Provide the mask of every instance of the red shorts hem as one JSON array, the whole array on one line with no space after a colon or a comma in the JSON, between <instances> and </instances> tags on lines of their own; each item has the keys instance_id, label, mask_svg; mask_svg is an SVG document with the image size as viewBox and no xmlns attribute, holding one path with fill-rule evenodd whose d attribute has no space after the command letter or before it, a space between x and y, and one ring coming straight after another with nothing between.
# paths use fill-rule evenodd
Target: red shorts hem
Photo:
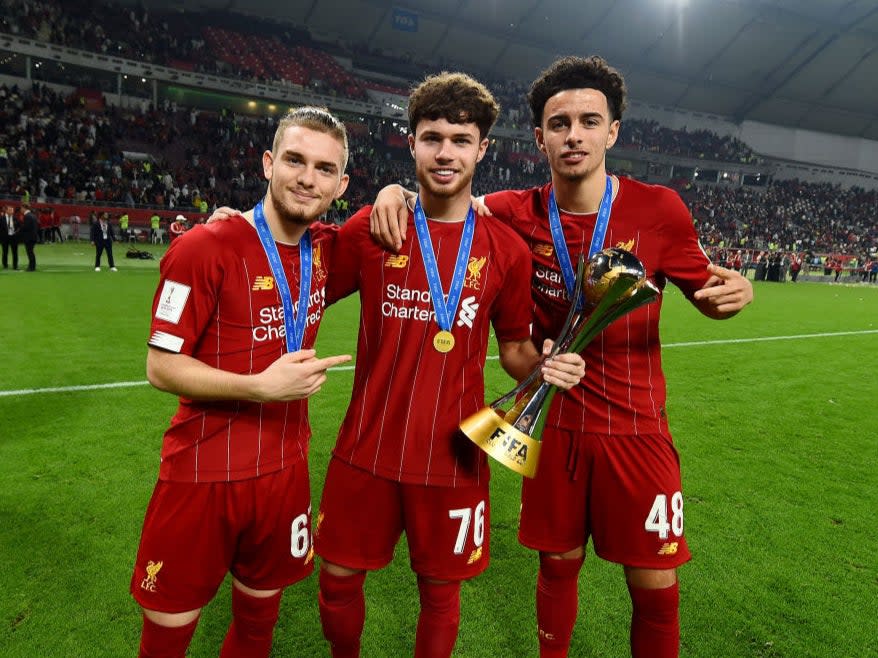
<instances>
[{"instance_id":1,"label":"red shorts hem","mask_svg":"<svg viewBox=\"0 0 878 658\"><path fill-rule=\"evenodd\" d=\"M628 567L659 570L674 569L681 566L691 560L691 554L687 551L671 559L666 558L661 560L646 560L641 556L625 556L606 551L599 551L592 548L596 556L606 561ZM538 552L559 554L571 551L581 546L587 553L587 546L583 544L571 545L551 544L544 541L535 540L525 536L519 535L518 541L524 547Z\"/></svg>"},{"instance_id":2,"label":"red shorts hem","mask_svg":"<svg viewBox=\"0 0 878 658\"><path fill-rule=\"evenodd\" d=\"M389 565L392 559L388 560L361 560L353 559L348 555L337 558L320 550L315 553L320 557L322 561L334 564L345 568L358 570L373 571L379 570Z\"/></svg>"},{"instance_id":3,"label":"red shorts hem","mask_svg":"<svg viewBox=\"0 0 878 658\"><path fill-rule=\"evenodd\" d=\"M261 581L257 582L238 575L231 571L230 574L245 586L255 590L266 590L283 589L305 580L313 574L315 568L313 558L309 569L307 566L302 570L286 579Z\"/></svg>"},{"instance_id":4,"label":"red shorts hem","mask_svg":"<svg viewBox=\"0 0 878 658\"><path fill-rule=\"evenodd\" d=\"M613 555L607 552L601 552L595 551L595 554L603 560L621 565L626 567L659 570L665 570L676 569L692 559L688 551L684 554L661 560L646 560L641 557Z\"/></svg>"},{"instance_id":5,"label":"red shorts hem","mask_svg":"<svg viewBox=\"0 0 878 658\"><path fill-rule=\"evenodd\" d=\"M139 595L139 589L131 585L130 592L135 601L141 608L158 612L169 614L176 614L201 609L208 605L214 596L212 596L200 602L196 599L187 602L175 601L173 605L157 605L158 601L145 601L143 597Z\"/></svg>"},{"instance_id":6,"label":"red shorts hem","mask_svg":"<svg viewBox=\"0 0 878 658\"><path fill-rule=\"evenodd\" d=\"M565 553L585 545L581 542L570 545L554 544L546 542L544 538L540 539L536 539L525 535L520 532L518 536L519 543L526 548L537 551L547 553Z\"/></svg>"}]
</instances>

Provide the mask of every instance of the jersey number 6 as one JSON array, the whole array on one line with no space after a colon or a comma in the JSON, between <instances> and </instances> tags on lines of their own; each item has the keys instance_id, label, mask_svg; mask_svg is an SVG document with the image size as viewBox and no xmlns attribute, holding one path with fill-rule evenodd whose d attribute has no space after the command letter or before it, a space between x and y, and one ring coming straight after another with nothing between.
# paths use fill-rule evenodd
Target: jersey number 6
<instances>
[{"instance_id":1,"label":"jersey number 6","mask_svg":"<svg viewBox=\"0 0 878 658\"><path fill-rule=\"evenodd\" d=\"M311 548L311 539L309 531L309 521L310 507L308 512L298 515L293 521L291 525L291 554L295 559L300 559L306 556Z\"/></svg>"}]
</instances>

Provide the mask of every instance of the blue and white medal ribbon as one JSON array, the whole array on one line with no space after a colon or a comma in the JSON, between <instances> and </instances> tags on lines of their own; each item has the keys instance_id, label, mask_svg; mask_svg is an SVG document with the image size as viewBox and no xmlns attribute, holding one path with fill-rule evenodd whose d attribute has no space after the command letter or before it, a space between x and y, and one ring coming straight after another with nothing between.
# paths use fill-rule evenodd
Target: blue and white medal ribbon
<instances>
[{"instance_id":1,"label":"blue and white medal ribbon","mask_svg":"<svg viewBox=\"0 0 878 658\"><path fill-rule=\"evenodd\" d=\"M300 350L303 342L309 302L312 270L312 246L310 230L306 229L299 241L300 261L300 285L297 312L293 308L291 292L278 250L263 211L263 200L254 207L254 223L261 243L270 265L283 306L286 344L287 352L294 352Z\"/></svg>"},{"instance_id":2,"label":"blue and white medal ribbon","mask_svg":"<svg viewBox=\"0 0 878 658\"><path fill-rule=\"evenodd\" d=\"M418 197L414 210L414 221L437 323L441 329L434 337L433 343L436 350L443 353L449 352L454 346L454 338L451 332L452 323L457 311L462 293L466 270L473 239L475 226L475 211L470 207L464 225L450 288L447 298L444 294L427 222Z\"/></svg>"},{"instance_id":3,"label":"blue and white medal ribbon","mask_svg":"<svg viewBox=\"0 0 878 658\"><path fill-rule=\"evenodd\" d=\"M564 237L560 216L554 194L553 188L549 194L548 207L549 225L555 249L567 292L568 299L572 298L575 287L575 275L566 241ZM612 203L612 178L608 175L606 179L606 188L600 204L588 254L589 259L602 249L610 218ZM577 308L582 301L577 300Z\"/></svg>"}]
</instances>

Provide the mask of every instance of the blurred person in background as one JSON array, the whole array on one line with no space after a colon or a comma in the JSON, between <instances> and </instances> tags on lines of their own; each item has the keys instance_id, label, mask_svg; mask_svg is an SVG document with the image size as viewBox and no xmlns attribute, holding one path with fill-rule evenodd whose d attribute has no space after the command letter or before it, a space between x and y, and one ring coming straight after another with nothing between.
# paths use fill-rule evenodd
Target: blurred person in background
<instances>
[{"instance_id":1,"label":"blurred person in background","mask_svg":"<svg viewBox=\"0 0 878 658\"><path fill-rule=\"evenodd\" d=\"M8 269L8 255L11 250L13 270L18 270L18 234L21 224L12 206L7 204L2 217L2 226L0 226L0 239L2 239L2 263L3 269Z\"/></svg>"},{"instance_id":2,"label":"blurred person in background","mask_svg":"<svg viewBox=\"0 0 878 658\"><path fill-rule=\"evenodd\" d=\"M106 251L108 264L112 272L118 271L115 266L112 248L116 237L114 229L109 219L109 214L103 211L97 221L92 224L91 229L90 238L91 244L95 246L95 264L94 269L99 272L101 269L101 256Z\"/></svg>"},{"instance_id":3,"label":"blurred person in background","mask_svg":"<svg viewBox=\"0 0 878 658\"><path fill-rule=\"evenodd\" d=\"M21 228L18 237L18 242L24 245L28 260L28 264L27 271L35 271L37 262L35 254L35 247L39 238L39 221L36 215L31 208L29 202L23 202L21 207L23 214Z\"/></svg>"}]
</instances>

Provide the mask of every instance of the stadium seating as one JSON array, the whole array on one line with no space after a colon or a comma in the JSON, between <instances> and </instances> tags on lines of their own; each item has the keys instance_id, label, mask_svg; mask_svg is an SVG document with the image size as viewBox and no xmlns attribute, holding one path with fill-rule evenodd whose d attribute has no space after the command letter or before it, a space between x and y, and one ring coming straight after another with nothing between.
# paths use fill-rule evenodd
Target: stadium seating
<instances>
[{"instance_id":1,"label":"stadium seating","mask_svg":"<svg viewBox=\"0 0 878 658\"><path fill-rule=\"evenodd\" d=\"M29 193L35 200L70 206L69 213L88 217L89 209L131 207L132 227L142 227L153 210L201 215L202 204L250 207L265 188L258 162L262 144L270 143L274 121L181 107L166 101L158 108L122 109L107 105L99 91L84 87L68 98L36 82L31 88L1 87L7 102L0 114L0 122L7 158L0 185L0 193L12 200ZM144 9L75 1L44 0L38 3L12 4L0 21L0 29L40 40L167 65L295 85L344 98L368 100L368 90L401 95L412 81L400 78L400 86L358 78L320 45L310 42L306 33L205 12L183 20L181 13L150 13ZM704 244L715 249L737 248L858 255L861 261L878 247L874 214L878 193L826 184L779 180L758 188L735 185L698 185L684 179L675 185L692 211ZM384 119L365 117L351 118L350 210L370 201L381 186L399 181L412 186L410 160L400 128ZM746 164L760 162L753 150L739 140L704 130L676 130L647 119L628 118L622 124L616 152L642 151L663 156ZM480 193L543 184L549 173L531 145L499 139L476 172L475 189ZM525 82L484 78L503 106L502 125L530 131ZM355 46L347 52L352 59L365 50Z\"/></svg>"}]
</instances>

